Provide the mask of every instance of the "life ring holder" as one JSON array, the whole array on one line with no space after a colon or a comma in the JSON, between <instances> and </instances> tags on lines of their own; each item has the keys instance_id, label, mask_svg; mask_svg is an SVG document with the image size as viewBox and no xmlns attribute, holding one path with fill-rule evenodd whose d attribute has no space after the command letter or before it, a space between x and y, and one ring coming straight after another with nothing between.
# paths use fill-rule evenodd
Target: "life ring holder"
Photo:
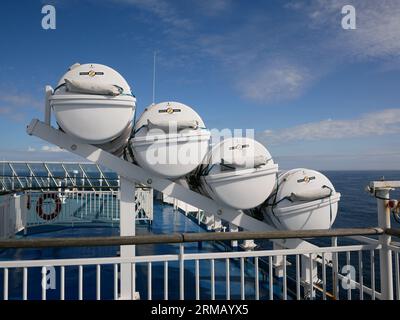
<instances>
[{"instance_id":1,"label":"life ring holder","mask_svg":"<svg viewBox=\"0 0 400 320\"><path fill-rule=\"evenodd\" d=\"M38 216L42 219L48 221L55 219L59 214L61 211L62 202L56 193L45 193L41 196L40 196L36 203L36 211ZM48 213L44 212L43 208L43 204L45 199L53 199L55 203L55 208L52 213Z\"/></svg>"},{"instance_id":2,"label":"life ring holder","mask_svg":"<svg viewBox=\"0 0 400 320\"><path fill-rule=\"evenodd\" d=\"M27 201L26 206L27 210L30 210L31 208L31 197L30 193L28 194L27 195Z\"/></svg>"}]
</instances>

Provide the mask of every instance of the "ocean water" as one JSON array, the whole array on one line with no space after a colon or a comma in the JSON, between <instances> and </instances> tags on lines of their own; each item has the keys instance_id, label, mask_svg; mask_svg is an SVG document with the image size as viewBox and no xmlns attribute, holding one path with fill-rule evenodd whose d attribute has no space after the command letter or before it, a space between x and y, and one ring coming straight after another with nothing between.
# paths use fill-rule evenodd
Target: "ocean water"
<instances>
[{"instance_id":1,"label":"ocean water","mask_svg":"<svg viewBox=\"0 0 400 320\"><path fill-rule=\"evenodd\" d=\"M327 171L323 172L332 182L336 190L341 193L341 200L339 204L338 214L335 222L332 228L352 228L373 227L377 226L377 204L376 200L372 195L365 191L365 187L372 181L382 180L383 176L386 181L393 180L400 180L400 171ZM390 196L399 200L399 192L393 191ZM392 220L393 226L400 227L396 222Z\"/></svg>"}]
</instances>

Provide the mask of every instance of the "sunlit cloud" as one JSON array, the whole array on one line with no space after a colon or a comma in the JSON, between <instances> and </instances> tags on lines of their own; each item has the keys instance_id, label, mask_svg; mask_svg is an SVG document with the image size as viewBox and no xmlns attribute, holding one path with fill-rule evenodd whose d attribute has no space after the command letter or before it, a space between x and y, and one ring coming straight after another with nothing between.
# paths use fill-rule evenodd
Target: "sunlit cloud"
<instances>
[{"instance_id":1,"label":"sunlit cloud","mask_svg":"<svg viewBox=\"0 0 400 320\"><path fill-rule=\"evenodd\" d=\"M26 121L28 113L33 110L39 111L43 107L42 102L31 96L23 93L19 94L13 94L2 92L0 92L0 115L9 119L15 122L21 122Z\"/></svg>"},{"instance_id":2,"label":"sunlit cloud","mask_svg":"<svg viewBox=\"0 0 400 320\"><path fill-rule=\"evenodd\" d=\"M261 102L270 102L276 100L282 100L295 98L301 95L305 89L309 86L312 80L312 77L310 73L306 68L283 62L271 62L253 73L240 79L237 84L238 88L246 98Z\"/></svg>"},{"instance_id":3,"label":"sunlit cloud","mask_svg":"<svg viewBox=\"0 0 400 320\"><path fill-rule=\"evenodd\" d=\"M290 142L299 141L314 141L336 139L347 139L374 136L380 136L400 133L400 109L386 109L381 111L365 114L358 118L353 119L337 120L329 119L316 122L307 123L296 126L278 130L266 130L259 135L259 139L269 145L278 145Z\"/></svg>"}]
</instances>

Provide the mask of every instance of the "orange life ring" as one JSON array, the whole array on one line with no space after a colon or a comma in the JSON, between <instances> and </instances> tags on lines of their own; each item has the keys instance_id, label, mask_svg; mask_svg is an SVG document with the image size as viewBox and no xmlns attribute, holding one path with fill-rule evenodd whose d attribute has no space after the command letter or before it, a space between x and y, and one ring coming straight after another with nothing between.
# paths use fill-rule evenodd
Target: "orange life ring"
<instances>
[{"instance_id":1,"label":"orange life ring","mask_svg":"<svg viewBox=\"0 0 400 320\"><path fill-rule=\"evenodd\" d=\"M56 193L45 193L37 200L36 207L36 211L39 217L44 220L49 221L55 219L59 214L60 213L62 204L60 199ZM55 203L55 208L53 212L49 213L45 213L43 210L43 203L45 199L53 199Z\"/></svg>"}]
</instances>

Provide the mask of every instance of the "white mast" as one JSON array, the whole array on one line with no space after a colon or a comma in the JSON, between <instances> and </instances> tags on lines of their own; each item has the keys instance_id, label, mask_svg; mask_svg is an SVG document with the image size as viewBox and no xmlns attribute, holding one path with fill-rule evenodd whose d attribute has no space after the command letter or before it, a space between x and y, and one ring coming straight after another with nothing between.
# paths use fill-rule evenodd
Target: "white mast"
<instances>
[{"instance_id":1,"label":"white mast","mask_svg":"<svg viewBox=\"0 0 400 320\"><path fill-rule=\"evenodd\" d=\"M156 76L156 51L154 51L153 62L153 78L152 95L152 101L154 105L155 103L155 84L156 78L155 80Z\"/></svg>"}]
</instances>

